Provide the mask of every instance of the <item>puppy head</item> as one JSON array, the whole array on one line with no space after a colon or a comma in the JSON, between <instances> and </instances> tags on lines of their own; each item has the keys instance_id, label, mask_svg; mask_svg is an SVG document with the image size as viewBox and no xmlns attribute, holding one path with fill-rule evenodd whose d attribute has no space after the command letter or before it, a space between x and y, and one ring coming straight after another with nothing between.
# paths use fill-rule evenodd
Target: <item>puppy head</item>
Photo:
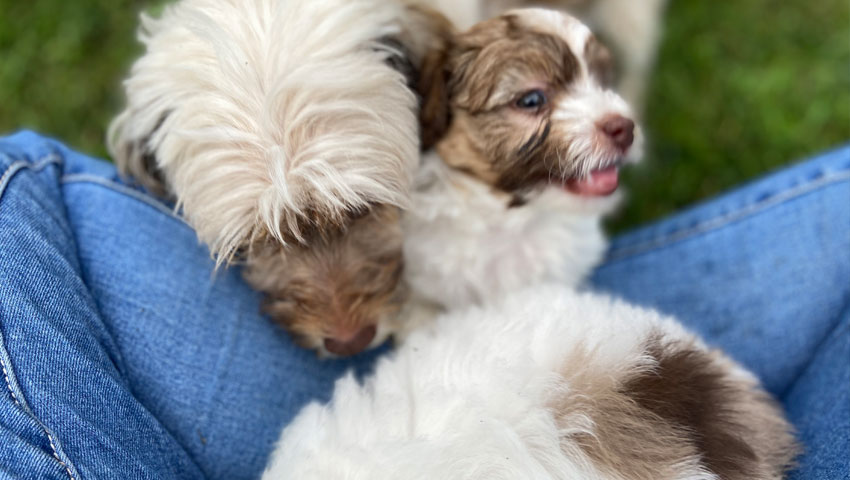
<instances>
[{"instance_id":1,"label":"puppy head","mask_svg":"<svg viewBox=\"0 0 850 480\"><path fill-rule=\"evenodd\" d=\"M282 247L274 241L255 248L247 256L246 280L268 294L264 309L289 331L301 346L317 350L321 354L343 356L352 355L382 343L389 333L384 321L397 312L404 297L404 288L400 280L403 268L402 249L402 235L399 224L399 211L396 207L376 206L355 220L345 229L314 236L314 244L308 247Z\"/></svg>"},{"instance_id":2,"label":"puppy head","mask_svg":"<svg viewBox=\"0 0 850 480\"><path fill-rule=\"evenodd\" d=\"M612 79L610 53L595 38L587 27L566 13L542 9L521 9L478 24L450 41L446 48L432 52L426 60L421 81L423 141L426 147L439 141L436 148L446 162L507 193L520 195L554 185L577 195L598 197L612 194L618 186L618 169L622 164L639 160L642 136L625 101L607 87Z\"/></svg>"}]
</instances>

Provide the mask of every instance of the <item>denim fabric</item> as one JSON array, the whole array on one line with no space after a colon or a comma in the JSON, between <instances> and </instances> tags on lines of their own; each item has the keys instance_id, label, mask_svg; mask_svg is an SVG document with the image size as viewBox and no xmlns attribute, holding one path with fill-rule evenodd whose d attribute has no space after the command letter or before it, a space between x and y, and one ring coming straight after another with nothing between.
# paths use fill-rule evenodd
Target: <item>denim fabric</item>
<instances>
[{"instance_id":1,"label":"denim fabric","mask_svg":"<svg viewBox=\"0 0 850 480\"><path fill-rule=\"evenodd\" d=\"M366 372L379 351L348 361L321 361L292 344L286 335L259 314L259 296L241 281L238 269L214 271L209 255L189 228L167 207L117 178L113 166L84 156L33 133L25 132L0 140L0 448L0 477L67 479L114 478L256 478L282 427L311 398L328 398L334 379L350 367ZM615 240L610 260L594 277L595 286L674 314L757 372L784 403L808 447L796 478L847 478L850 436L850 147L779 173L671 219Z\"/></svg>"}]
</instances>

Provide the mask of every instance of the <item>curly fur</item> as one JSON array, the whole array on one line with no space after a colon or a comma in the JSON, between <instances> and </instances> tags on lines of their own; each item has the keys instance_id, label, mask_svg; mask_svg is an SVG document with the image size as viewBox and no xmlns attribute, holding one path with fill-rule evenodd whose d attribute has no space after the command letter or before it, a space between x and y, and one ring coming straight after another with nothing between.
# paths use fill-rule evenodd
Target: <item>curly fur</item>
<instances>
[{"instance_id":1,"label":"curly fur","mask_svg":"<svg viewBox=\"0 0 850 480\"><path fill-rule=\"evenodd\" d=\"M268 236L283 244L303 238L304 222L344 226L350 212L368 208L372 203L406 206L410 175L417 160L416 100L404 76L385 61L396 52L378 40L398 33L405 10L401 3L378 0L184 0L166 8L160 19L144 17L140 37L148 51L134 66L125 84L128 104L109 129L110 149L122 171L139 179L150 189L171 192L188 220L221 263L227 261L257 237Z\"/></svg>"}]
</instances>

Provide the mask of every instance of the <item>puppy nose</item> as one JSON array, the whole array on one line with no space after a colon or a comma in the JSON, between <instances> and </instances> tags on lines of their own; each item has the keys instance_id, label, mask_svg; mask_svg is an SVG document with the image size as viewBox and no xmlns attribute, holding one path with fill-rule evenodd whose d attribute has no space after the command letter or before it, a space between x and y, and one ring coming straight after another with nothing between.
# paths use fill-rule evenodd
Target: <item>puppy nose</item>
<instances>
[{"instance_id":1,"label":"puppy nose","mask_svg":"<svg viewBox=\"0 0 850 480\"><path fill-rule=\"evenodd\" d=\"M374 324L363 328L353 335L343 339L331 338L324 339L324 345L328 352L341 356L349 356L354 355L363 351L370 345L376 334L376 328Z\"/></svg>"},{"instance_id":2,"label":"puppy nose","mask_svg":"<svg viewBox=\"0 0 850 480\"><path fill-rule=\"evenodd\" d=\"M614 115L603 120L600 126L601 130L613 141L616 146L623 150L627 149L633 144L634 138L634 129L635 125L633 121L620 115Z\"/></svg>"}]
</instances>

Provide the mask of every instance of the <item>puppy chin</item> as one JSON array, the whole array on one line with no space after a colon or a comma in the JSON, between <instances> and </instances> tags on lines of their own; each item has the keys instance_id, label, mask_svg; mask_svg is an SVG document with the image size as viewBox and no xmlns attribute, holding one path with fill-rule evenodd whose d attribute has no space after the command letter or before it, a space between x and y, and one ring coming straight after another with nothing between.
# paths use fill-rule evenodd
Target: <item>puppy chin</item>
<instances>
[{"instance_id":1,"label":"puppy chin","mask_svg":"<svg viewBox=\"0 0 850 480\"><path fill-rule=\"evenodd\" d=\"M618 209L622 204L627 195L622 187L619 188L611 194L602 196L591 196L575 193L565 189L561 186L547 186L541 193L541 200L546 201L547 197L559 197L558 202L565 206L565 211L581 215L607 215L612 213Z\"/></svg>"}]
</instances>

